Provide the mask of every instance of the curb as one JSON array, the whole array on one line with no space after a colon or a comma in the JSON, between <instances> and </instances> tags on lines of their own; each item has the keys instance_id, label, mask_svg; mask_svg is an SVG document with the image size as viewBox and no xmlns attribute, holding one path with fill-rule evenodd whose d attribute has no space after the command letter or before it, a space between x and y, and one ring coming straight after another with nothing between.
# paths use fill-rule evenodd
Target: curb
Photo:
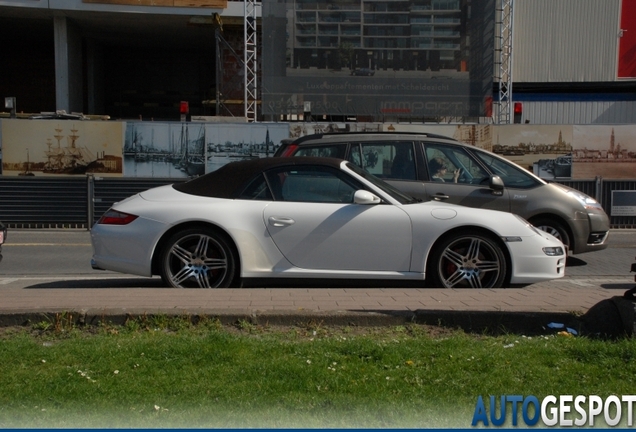
<instances>
[{"instance_id":1,"label":"curb","mask_svg":"<svg viewBox=\"0 0 636 432\"><path fill-rule=\"evenodd\" d=\"M233 325L242 321L261 326L334 326L377 327L398 326L408 324L419 324L458 329L471 333L493 334L516 333L527 335L544 334L551 331L546 329L547 324L553 322L563 323L574 328L580 327L577 317L571 313L545 312L503 312L428 310L404 311L330 311L326 312L305 310L283 311L237 311L229 312L225 310L181 310L88 309L84 310L9 312L0 310L0 327L35 325L40 322L95 326L105 323L123 325L129 320L141 317L184 317L196 322L204 317L217 320L224 325Z\"/></svg>"}]
</instances>

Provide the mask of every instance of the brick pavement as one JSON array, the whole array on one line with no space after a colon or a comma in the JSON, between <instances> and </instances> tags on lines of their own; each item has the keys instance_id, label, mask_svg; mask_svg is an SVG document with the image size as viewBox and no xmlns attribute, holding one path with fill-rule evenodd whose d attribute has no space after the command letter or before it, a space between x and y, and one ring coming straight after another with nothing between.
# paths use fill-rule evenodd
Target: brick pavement
<instances>
[{"instance_id":1,"label":"brick pavement","mask_svg":"<svg viewBox=\"0 0 636 432\"><path fill-rule=\"evenodd\" d=\"M602 301L622 295L624 291L635 286L634 275L629 269L636 256L636 231L628 230L614 236L610 247L604 251L581 255L569 259L565 278L521 288L464 290L458 289L334 287L323 288L253 288L204 290L163 288L159 279L138 278L107 272L73 276L38 277L0 275L0 325L13 325L41 319L51 319L55 314L66 313L76 314L81 320L92 322L102 319L118 322L131 315L150 314L215 316L226 322L247 319L260 323L285 324L308 322L372 325L396 324L413 321L434 323L443 321L460 325L482 321L485 327L496 325L506 320L513 324L523 322L531 326L554 319L565 321L582 314Z\"/></svg>"}]
</instances>

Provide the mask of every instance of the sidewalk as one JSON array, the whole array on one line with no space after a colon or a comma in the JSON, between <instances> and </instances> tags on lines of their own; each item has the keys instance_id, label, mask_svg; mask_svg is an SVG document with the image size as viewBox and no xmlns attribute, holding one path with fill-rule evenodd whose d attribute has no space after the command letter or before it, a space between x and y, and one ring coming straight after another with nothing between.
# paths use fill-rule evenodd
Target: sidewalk
<instances>
[{"instance_id":1,"label":"sidewalk","mask_svg":"<svg viewBox=\"0 0 636 432\"><path fill-rule=\"evenodd\" d=\"M479 289L473 290L406 288L256 288L204 290L162 288L159 279L144 279L110 275L98 279L82 277L60 277L56 280L31 278L0 279L0 326L17 325L55 319L56 314L75 315L73 319L88 323L96 323L101 320L122 324L129 316L152 315L211 316L228 325L243 319L256 324L271 325L355 325L359 326L396 325L412 322L463 327L470 330L504 327L510 330L531 331L553 321L562 322L570 321L604 300L617 296L635 285L633 279L628 276L598 277L570 277L517 289Z\"/></svg>"}]
</instances>

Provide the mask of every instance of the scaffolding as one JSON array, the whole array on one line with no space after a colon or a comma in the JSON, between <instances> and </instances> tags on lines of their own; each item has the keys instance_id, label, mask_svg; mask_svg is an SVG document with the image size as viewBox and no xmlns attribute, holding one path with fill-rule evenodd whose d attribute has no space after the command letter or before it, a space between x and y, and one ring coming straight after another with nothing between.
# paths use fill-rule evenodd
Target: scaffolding
<instances>
[{"instance_id":1,"label":"scaffolding","mask_svg":"<svg viewBox=\"0 0 636 432\"><path fill-rule=\"evenodd\" d=\"M242 72L244 68L243 58L237 53L228 41L224 38L222 27L220 26L215 29L216 49L216 116L240 116L239 107L244 104L244 95L241 90L244 84Z\"/></svg>"},{"instance_id":2,"label":"scaffolding","mask_svg":"<svg viewBox=\"0 0 636 432\"><path fill-rule=\"evenodd\" d=\"M497 55L495 56L497 63L495 66L498 74L499 97L495 104L497 108L494 113L496 117L495 124L508 124L512 123L513 116L512 109L512 88L513 30L513 0L500 0L500 5L497 11L496 20L500 30L499 34L496 38L496 43L495 50Z\"/></svg>"},{"instance_id":3,"label":"scaffolding","mask_svg":"<svg viewBox=\"0 0 636 432\"><path fill-rule=\"evenodd\" d=\"M244 69L244 95L245 117L249 123L257 121L258 91L257 85L258 79L257 35L257 15L256 10L260 3L254 0L244 0Z\"/></svg>"}]
</instances>

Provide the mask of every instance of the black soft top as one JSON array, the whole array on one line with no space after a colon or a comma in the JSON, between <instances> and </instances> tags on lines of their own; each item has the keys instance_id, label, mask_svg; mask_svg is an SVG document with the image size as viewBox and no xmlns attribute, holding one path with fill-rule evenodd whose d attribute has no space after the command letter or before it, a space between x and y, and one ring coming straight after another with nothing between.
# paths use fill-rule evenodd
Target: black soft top
<instances>
[{"instance_id":1,"label":"black soft top","mask_svg":"<svg viewBox=\"0 0 636 432\"><path fill-rule=\"evenodd\" d=\"M262 173L271 169L287 166L303 166L310 165L330 167L338 169L342 160L333 158L304 157L282 158L269 157L228 163L217 170L183 183L174 184L173 188L183 193L200 196L231 199L238 197L248 184L256 177Z\"/></svg>"}]
</instances>

